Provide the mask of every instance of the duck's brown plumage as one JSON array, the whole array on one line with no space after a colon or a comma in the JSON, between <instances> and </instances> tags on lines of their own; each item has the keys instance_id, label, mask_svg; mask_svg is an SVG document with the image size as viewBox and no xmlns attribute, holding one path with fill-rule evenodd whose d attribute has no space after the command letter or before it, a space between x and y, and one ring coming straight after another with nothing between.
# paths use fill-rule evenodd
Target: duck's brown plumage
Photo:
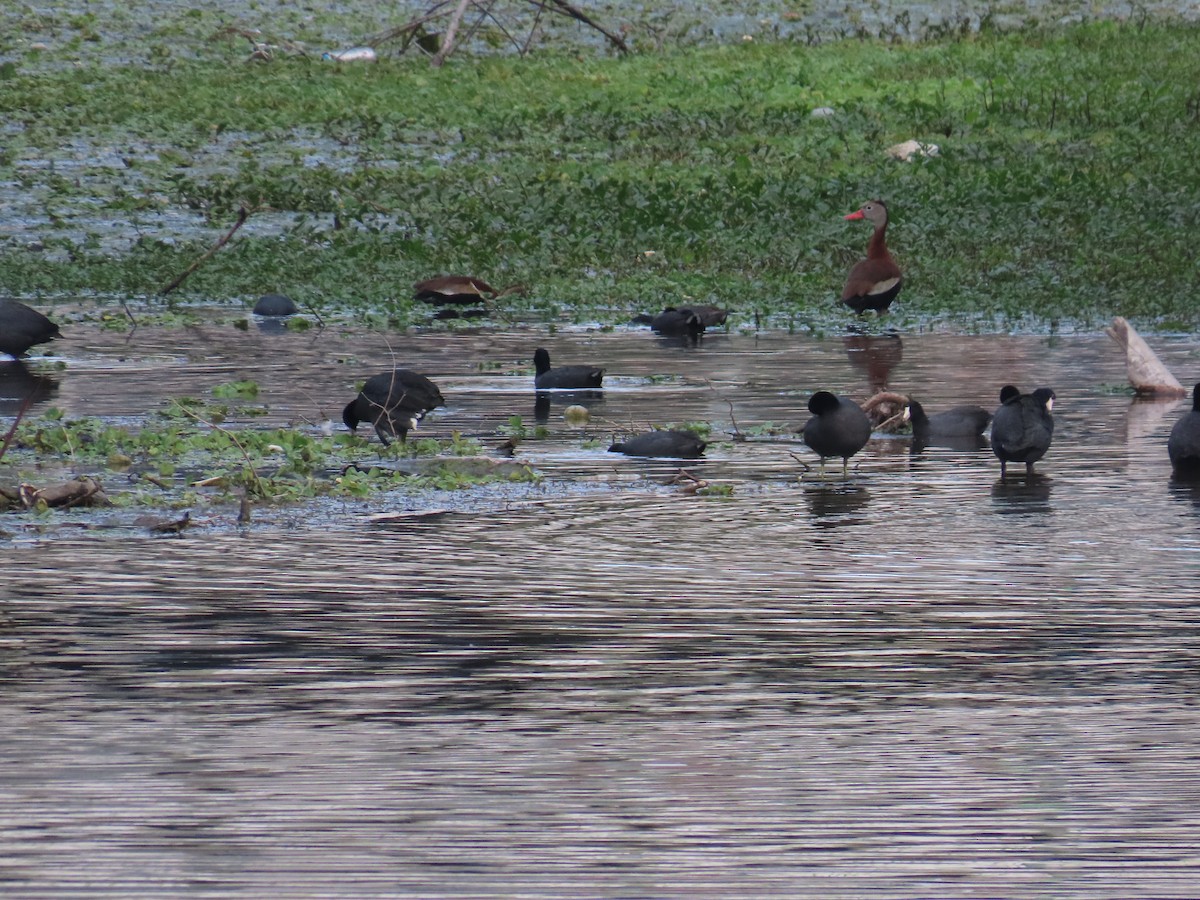
<instances>
[{"instance_id":1,"label":"duck's brown plumage","mask_svg":"<svg viewBox=\"0 0 1200 900\"><path fill-rule=\"evenodd\" d=\"M849 220L865 219L874 225L874 231L868 245L866 258L855 265L850 271L842 296L842 302L861 314L869 310L885 311L897 295L902 287L902 272L889 253L886 244L886 231L888 223L887 207L882 200L873 200L865 204L859 210L844 217Z\"/></svg>"},{"instance_id":2,"label":"duck's brown plumage","mask_svg":"<svg viewBox=\"0 0 1200 900\"><path fill-rule=\"evenodd\" d=\"M439 305L450 304L477 304L486 300L488 295L494 295L499 293L485 281L471 276L455 275L444 275L413 284L414 299L422 300Z\"/></svg>"}]
</instances>

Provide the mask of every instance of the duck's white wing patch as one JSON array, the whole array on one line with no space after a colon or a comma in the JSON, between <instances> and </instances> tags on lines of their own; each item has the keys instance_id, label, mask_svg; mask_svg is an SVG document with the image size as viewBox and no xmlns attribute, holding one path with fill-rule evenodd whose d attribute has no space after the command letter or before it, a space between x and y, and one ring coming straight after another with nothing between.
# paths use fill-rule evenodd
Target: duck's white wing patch
<instances>
[{"instance_id":1,"label":"duck's white wing patch","mask_svg":"<svg viewBox=\"0 0 1200 900\"><path fill-rule=\"evenodd\" d=\"M867 296L882 294L890 290L901 281L900 276L875 283L867 292Z\"/></svg>"}]
</instances>

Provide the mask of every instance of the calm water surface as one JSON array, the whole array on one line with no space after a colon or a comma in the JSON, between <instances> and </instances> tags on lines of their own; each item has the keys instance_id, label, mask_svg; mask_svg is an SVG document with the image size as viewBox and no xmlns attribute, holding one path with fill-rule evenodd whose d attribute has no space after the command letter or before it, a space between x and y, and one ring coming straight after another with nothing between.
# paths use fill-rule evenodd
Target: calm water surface
<instances>
[{"instance_id":1,"label":"calm water surface","mask_svg":"<svg viewBox=\"0 0 1200 900\"><path fill-rule=\"evenodd\" d=\"M242 533L216 513L181 538L153 539L130 527L41 535L7 518L0 643L4 727L0 735L0 889L5 896L438 897L1195 897L1200 879L1200 491L1171 483L1164 439L1184 403L1136 404L1119 392L1124 365L1107 337L904 335L900 345L781 335L715 335L697 349L658 344L647 332L369 336L332 332L277 336L216 325L190 333L140 330L131 337L80 330L57 348L69 362L38 407L135 419L167 398L245 376L258 380L270 423L317 429L351 397L354 382L397 357L437 379L449 403L425 424L438 437L456 429L492 444L510 415L534 416L528 367L534 346L546 344L555 362L604 362L610 373L586 434L566 424L555 401L542 439L523 442L518 455L546 477L537 487L343 503L264 516ZM936 411L963 400L992 407L1000 384L1055 387L1057 432L1038 479L1001 484L991 452L932 448L913 455L906 439L873 440L846 481L801 472L806 449L778 437L719 443L690 472L735 487L730 498L700 497L663 483L679 466L605 454L612 434L658 422L704 420L749 432L764 422L802 424L807 394L824 387L862 399L883 379ZM1185 383L1197 378L1195 340L1154 341ZM434 504L447 513L386 523L370 517Z\"/></svg>"}]
</instances>

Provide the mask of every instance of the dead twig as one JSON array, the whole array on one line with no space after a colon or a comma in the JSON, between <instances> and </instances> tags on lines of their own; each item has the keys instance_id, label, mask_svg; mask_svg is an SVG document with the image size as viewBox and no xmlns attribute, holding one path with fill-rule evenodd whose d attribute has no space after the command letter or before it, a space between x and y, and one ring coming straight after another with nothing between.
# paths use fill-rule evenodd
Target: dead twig
<instances>
[{"instance_id":1,"label":"dead twig","mask_svg":"<svg viewBox=\"0 0 1200 900\"><path fill-rule=\"evenodd\" d=\"M2 445L0 445L0 460L3 459L11 444L14 439L17 428L33 402L33 395L31 392L23 401L11 426L4 437Z\"/></svg>"},{"instance_id":2,"label":"dead twig","mask_svg":"<svg viewBox=\"0 0 1200 900\"><path fill-rule=\"evenodd\" d=\"M580 10L564 0L548 0L553 5L553 11L574 19L581 22L598 31L623 53L629 53L628 47L620 36L609 31ZM547 4L546 0L529 0L536 5L545 8Z\"/></svg>"},{"instance_id":3,"label":"dead twig","mask_svg":"<svg viewBox=\"0 0 1200 900\"><path fill-rule=\"evenodd\" d=\"M806 472L812 471L812 467L796 454L790 451L787 451L792 458L801 465Z\"/></svg>"},{"instance_id":4,"label":"dead twig","mask_svg":"<svg viewBox=\"0 0 1200 900\"><path fill-rule=\"evenodd\" d=\"M161 294L166 295L180 286L188 277L227 243L249 218L251 210L244 206L240 206L237 221L218 241L196 260L184 271L160 290Z\"/></svg>"},{"instance_id":5,"label":"dead twig","mask_svg":"<svg viewBox=\"0 0 1200 900\"><path fill-rule=\"evenodd\" d=\"M230 440L238 449L242 455L253 484L259 496L266 497L267 492L245 447L231 431L209 421L176 400L172 404L185 415L199 423L219 432Z\"/></svg>"},{"instance_id":6,"label":"dead twig","mask_svg":"<svg viewBox=\"0 0 1200 900\"><path fill-rule=\"evenodd\" d=\"M467 6L471 4L471 0L459 0L458 4L451 15L447 30L441 46L431 60L431 67L438 68L442 66L447 56L453 51L458 29Z\"/></svg>"}]
</instances>

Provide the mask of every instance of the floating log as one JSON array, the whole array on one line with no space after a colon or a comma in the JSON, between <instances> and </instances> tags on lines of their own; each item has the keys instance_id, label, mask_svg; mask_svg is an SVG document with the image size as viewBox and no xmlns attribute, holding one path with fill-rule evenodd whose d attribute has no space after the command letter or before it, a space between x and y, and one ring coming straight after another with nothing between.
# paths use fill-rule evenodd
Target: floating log
<instances>
[{"instance_id":1,"label":"floating log","mask_svg":"<svg viewBox=\"0 0 1200 900\"><path fill-rule=\"evenodd\" d=\"M861 405L871 422L873 430L888 433L900 431L905 427L907 421L903 415L908 403L908 398L904 395L889 391L880 391L864 402Z\"/></svg>"},{"instance_id":2,"label":"floating log","mask_svg":"<svg viewBox=\"0 0 1200 900\"><path fill-rule=\"evenodd\" d=\"M27 483L23 483L15 487L0 487L0 508L16 506L26 509L31 509L43 503L48 507L99 506L111 505L101 485L97 480L87 476L82 476L54 486L39 489Z\"/></svg>"},{"instance_id":3,"label":"floating log","mask_svg":"<svg viewBox=\"0 0 1200 900\"><path fill-rule=\"evenodd\" d=\"M1123 317L1116 317L1106 333L1124 348L1126 356L1127 375L1131 385L1138 394L1171 397L1184 397L1189 393L1170 372L1132 326Z\"/></svg>"}]
</instances>

